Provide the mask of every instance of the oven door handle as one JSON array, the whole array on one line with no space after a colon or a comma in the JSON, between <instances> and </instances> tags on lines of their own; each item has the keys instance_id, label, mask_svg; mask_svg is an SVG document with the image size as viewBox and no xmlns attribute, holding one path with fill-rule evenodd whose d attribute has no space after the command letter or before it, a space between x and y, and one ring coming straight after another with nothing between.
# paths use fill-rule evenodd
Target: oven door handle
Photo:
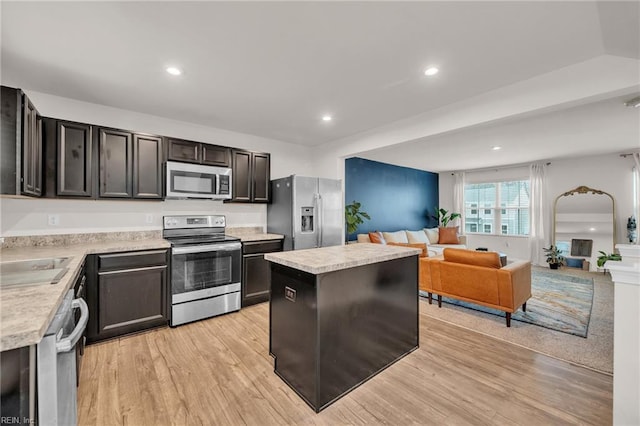
<instances>
[{"instance_id":1,"label":"oven door handle","mask_svg":"<svg viewBox=\"0 0 640 426\"><path fill-rule=\"evenodd\" d=\"M185 247L176 247L172 248L172 254L176 255L209 252L230 251L241 250L241 243L222 243L220 244L215 244L201 245Z\"/></svg>"}]
</instances>

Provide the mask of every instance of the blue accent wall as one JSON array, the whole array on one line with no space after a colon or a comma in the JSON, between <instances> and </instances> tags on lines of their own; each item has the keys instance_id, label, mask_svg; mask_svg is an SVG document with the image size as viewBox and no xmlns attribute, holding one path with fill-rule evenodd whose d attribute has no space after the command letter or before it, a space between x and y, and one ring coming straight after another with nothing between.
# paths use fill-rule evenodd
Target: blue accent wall
<instances>
[{"instance_id":1,"label":"blue accent wall","mask_svg":"<svg viewBox=\"0 0 640 426\"><path fill-rule=\"evenodd\" d=\"M430 217L434 208L439 203L438 184L438 174L430 172L368 160L356 157L345 159L345 205L357 201L362 204L361 209L370 215L371 219L360 225L356 233L349 235L349 240L355 239L357 233L364 233L375 231L419 230L425 227L436 227L438 222Z\"/></svg>"}]
</instances>

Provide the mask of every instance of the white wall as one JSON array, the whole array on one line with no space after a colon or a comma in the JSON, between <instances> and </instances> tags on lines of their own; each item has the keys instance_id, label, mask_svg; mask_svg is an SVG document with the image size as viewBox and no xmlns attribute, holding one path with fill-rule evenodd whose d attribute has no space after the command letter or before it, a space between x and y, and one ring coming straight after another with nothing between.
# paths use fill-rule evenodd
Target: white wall
<instances>
[{"instance_id":1,"label":"white wall","mask_svg":"<svg viewBox=\"0 0 640 426\"><path fill-rule=\"evenodd\" d=\"M132 201L88 200L28 199L19 199L3 198L0 202L0 210L2 214L0 235L4 237L12 236L129 231L162 230L162 216L178 214L224 214L227 219L227 226L266 226L266 205L240 204L225 204L221 201L203 200ZM48 215L59 215L59 225L55 226L48 225ZM146 223L149 217L152 223Z\"/></svg>"},{"instance_id":2,"label":"white wall","mask_svg":"<svg viewBox=\"0 0 640 426\"><path fill-rule=\"evenodd\" d=\"M622 243L626 241L626 220L633 213L632 190L632 176L633 160L629 157L623 158L616 154L603 155L570 159L553 160L548 168L547 178L549 191L546 198L550 217L556 196L582 185L607 192L613 196L615 202L617 237L617 242ZM516 258L529 259L528 239L524 237L509 237L489 235L472 235L467 236L468 247L486 247L506 253L509 257ZM496 180L516 178L524 173L528 176L525 168L505 168L476 172L471 171L467 172L467 181ZM440 173L439 188L440 205L449 210L453 205L453 192L454 180L450 173ZM551 236L552 223L549 223L548 228ZM550 244L550 238L545 244Z\"/></svg>"},{"instance_id":3,"label":"white wall","mask_svg":"<svg viewBox=\"0 0 640 426\"><path fill-rule=\"evenodd\" d=\"M75 200L16 198L0 198L0 236L38 235L80 232L100 232L162 229L162 215L175 214L226 214L229 226L266 226L266 205L224 204L220 201L174 200L167 201ZM203 126L54 96L32 91L24 90L42 115L62 119L181 138L225 146L241 148L271 153L271 177L277 178L293 174L308 174L311 167L311 152L309 148L270 139ZM48 226L48 214L59 215L59 226ZM147 223L147 216L151 214L151 223Z\"/></svg>"}]
</instances>

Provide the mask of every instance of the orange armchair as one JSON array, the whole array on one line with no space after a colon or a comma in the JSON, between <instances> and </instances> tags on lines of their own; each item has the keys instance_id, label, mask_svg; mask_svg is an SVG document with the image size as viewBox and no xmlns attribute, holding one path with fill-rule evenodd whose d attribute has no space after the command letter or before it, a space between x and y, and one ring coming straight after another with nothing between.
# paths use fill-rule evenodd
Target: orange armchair
<instances>
[{"instance_id":1,"label":"orange armchair","mask_svg":"<svg viewBox=\"0 0 640 426\"><path fill-rule=\"evenodd\" d=\"M419 289L428 293L428 301L432 304L432 294L436 294L438 298L438 306L441 307L442 296L449 297L503 311L506 313L506 326L510 327L512 313L516 311L521 306L526 312L526 302L531 296L531 263L527 261L513 261L502 268L498 252L483 252L461 249L445 248L442 256L420 258Z\"/></svg>"}]
</instances>

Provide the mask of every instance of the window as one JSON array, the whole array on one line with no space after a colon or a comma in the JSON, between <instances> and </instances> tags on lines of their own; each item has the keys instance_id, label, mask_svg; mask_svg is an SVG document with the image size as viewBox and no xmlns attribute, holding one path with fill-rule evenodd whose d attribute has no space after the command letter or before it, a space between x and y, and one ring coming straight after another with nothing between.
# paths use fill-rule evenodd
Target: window
<instances>
[{"instance_id":1,"label":"window","mask_svg":"<svg viewBox=\"0 0 640 426\"><path fill-rule=\"evenodd\" d=\"M528 235L530 223L529 200L529 181L524 179L519 181L512 181L470 184L465 185L465 190L464 194L466 207L464 228L466 232L475 233L502 235ZM482 210L478 209L477 206L482 206Z\"/></svg>"}]
</instances>

